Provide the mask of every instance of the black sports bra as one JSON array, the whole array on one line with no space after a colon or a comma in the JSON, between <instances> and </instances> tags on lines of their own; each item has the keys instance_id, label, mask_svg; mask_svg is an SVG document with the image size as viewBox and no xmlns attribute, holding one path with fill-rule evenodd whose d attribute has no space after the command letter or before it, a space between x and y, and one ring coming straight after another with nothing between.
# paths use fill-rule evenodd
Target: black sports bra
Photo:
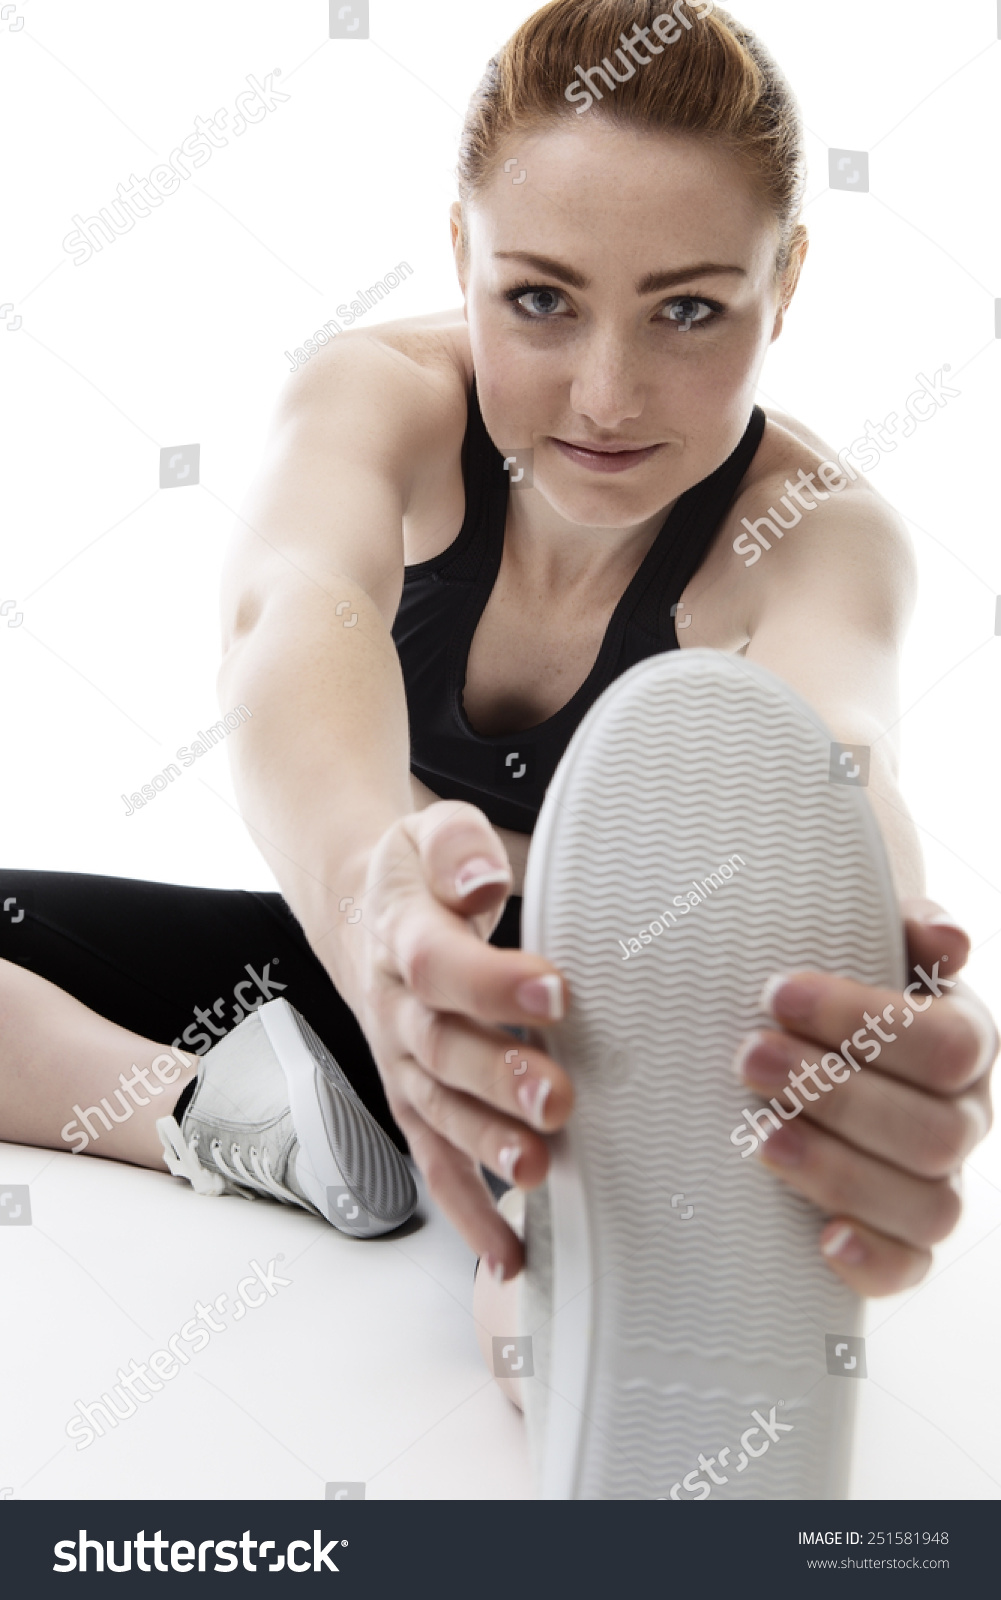
<instances>
[{"instance_id":1,"label":"black sports bra","mask_svg":"<svg viewBox=\"0 0 1001 1600\"><path fill-rule=\"evenodd\" d=\"M614 610L592 668L578 690L552 717L518 732L482 736L471 727L464 710L463 693L469 648L500 568L510 482L503 458L486 432L473 382L469 397L468 420L461 454L466 503L464 520L457 538L439 556L405 567L403 592L392 631L403 670L410 723L412 773L440 797L471 801L496 825L531 834L547 785L578 723L606 687L638 660L679 646L674 614L685 587L701 565L759 445L766 414L756 405L740 443L715 471L680 496Z\"/></svg>"}]
</instances>

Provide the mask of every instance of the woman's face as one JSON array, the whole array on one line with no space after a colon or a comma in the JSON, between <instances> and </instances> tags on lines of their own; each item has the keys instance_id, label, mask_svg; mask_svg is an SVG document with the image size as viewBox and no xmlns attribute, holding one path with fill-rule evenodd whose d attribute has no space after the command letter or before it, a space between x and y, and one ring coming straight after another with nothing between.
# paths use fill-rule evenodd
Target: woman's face
<instances>
[{"instance_id":1,"label":"woman's face","mask_svg":"<svg viewBox=\"0 0 1001 1600\"><path fill-rule=\"evenodd\" d=\"M534 486L560 515L581 526L621 528L641 523L717 467L738 443L747 422L763 357L781 325L780 289L774 277L778 222L736 159L703 139L630 130L593 117L583 126L559 123L518 139L465 213L469 255L458 258L480 403L488 432L505 454L532 448Z\"/></svg>"}]
</instances>

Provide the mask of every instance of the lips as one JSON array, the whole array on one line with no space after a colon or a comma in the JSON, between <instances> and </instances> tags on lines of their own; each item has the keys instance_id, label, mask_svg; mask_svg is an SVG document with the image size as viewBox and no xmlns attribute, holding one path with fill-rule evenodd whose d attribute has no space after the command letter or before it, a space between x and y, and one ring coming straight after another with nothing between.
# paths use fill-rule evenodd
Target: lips
<instances>
[{"instance_id":1,"label":"lips","mask_svg":"<svg viewBox=\"0 0 1001 1600\"><path fill-rule=\"evenodd\" d=\"M593 446L572 443L555 437L551 440L566 458L590 470L605 473L623 472L644 463L663 447L659 444L641 448L624 448Z\"/></svg>"}]
</instances>

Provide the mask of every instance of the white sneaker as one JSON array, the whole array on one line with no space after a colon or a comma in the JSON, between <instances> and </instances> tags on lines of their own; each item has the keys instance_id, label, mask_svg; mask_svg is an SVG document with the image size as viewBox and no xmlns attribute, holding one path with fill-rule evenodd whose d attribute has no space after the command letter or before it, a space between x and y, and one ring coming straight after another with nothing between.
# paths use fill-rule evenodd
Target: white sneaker
<instances>
[{"instance_id":1,"label":"white sneaker","mask_svg":"<svg viewBox=\"0 0 1001 1600\"><path fill-rule=\"evenodd\" d=\"M199 1193L261 1195L305 1208L351 1236L372 1237L399 1227L414 1212L419 1194L406 1160L366 1108L327 1049L303 1017L283 999L275 999L256 1010L203 1056L193 1093L178 1124L172 1115L156 1122L171 1173L188 1179Z\"/></svg>"},{"instance_id":2,"label":"white sneaker","mask_svg":"<svg viewBox=\"0 0 1001 1600\"><path fill-rule=\"evenodd\" d=\"M883 843L864 792L862 764L841 754L814 712L777 677L742 659L711 650L687 649L642 661L609 687L578 728L548 789L530 848L523 905L523 948L545 953L569 978L572 1000L567 1018L537 1037L573 1077L577 1105L566 1130L553 1139L551 1178L527 1199L524 1328L533 1338L534 1377L522 1385L541 1498L557 1499L834 1499L846 1496L856 1382L828 1369L828 1349L859 1337L861 1305L817 1253L822 1215L744 1153L754 1137L731 1138L762 1102L736 1079L732 1062L741 1036L769 1022L761 1007L762 984L774 974L807 966L898 989L904 982L903 931Z\"/></svg>"}]
</instances>

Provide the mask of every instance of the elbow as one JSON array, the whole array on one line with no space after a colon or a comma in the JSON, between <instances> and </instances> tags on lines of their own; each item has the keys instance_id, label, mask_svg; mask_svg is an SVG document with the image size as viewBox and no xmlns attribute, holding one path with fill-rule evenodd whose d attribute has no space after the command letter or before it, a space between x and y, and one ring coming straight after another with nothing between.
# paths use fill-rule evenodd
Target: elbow
<instances>
[{"instance_id":1,"label":"elbow","mask_svg":"<svg viewBox=\"0 0 1001 1600\"><path fill-rule=\"evenodd\" d=\"M217 693L224 698L224 690L231 689L238 662L246 654L245 645L253 634L261 618L264 608L263 599L259 592L249 588L241 591L234 601L224 608L222 620L222 654L216 680Z\"/></svg>"}]
</instances>

